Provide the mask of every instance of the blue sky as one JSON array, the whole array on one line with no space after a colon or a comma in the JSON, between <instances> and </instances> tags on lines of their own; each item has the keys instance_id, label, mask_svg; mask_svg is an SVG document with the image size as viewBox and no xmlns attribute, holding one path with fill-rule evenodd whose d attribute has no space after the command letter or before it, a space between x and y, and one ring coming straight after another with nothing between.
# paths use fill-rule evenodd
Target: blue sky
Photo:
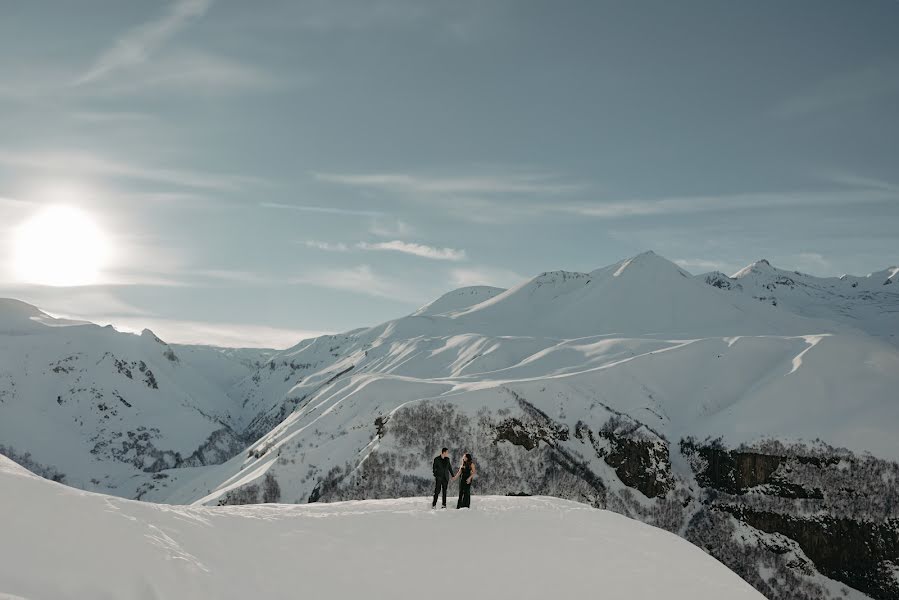
<instances>
[{"instance_id":1,"label":"blue sky","mask_svg":"<svg viewBox=\"0 0 899 600\"><path fill-rule=\"evenodd\" d=\"M590 270L651 248L695 273L716 269L731 272L763 256L776 265L821 275L862 274L899 262L899 1L709 2L464 0L230 1L84 2L6 2L0 10L0 226L0 294L33 302L53 312L136 328L146 325L168 340L285 346L311 332L340 331L401 316L454 287L472 284L509 286L547 269ZM20 283L11 264L15 234L21 223L50 203L78 205L106 232L114 252L101 280L92 285L62 288Z\"/></svg>"}]
</instances>

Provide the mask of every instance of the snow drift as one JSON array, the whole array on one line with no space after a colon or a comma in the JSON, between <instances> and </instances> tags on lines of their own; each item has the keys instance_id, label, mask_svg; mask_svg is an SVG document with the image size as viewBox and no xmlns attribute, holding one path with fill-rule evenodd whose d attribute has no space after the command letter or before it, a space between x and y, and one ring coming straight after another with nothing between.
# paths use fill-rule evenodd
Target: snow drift
<instances>
[{"instance_id":1,"label":"snow drift","mask_svg":"<svg viewBox=\"0 0 899 600\"><path fill-rule=\"evenodd\" d=\"M28 600L102 598L276 599L301 597L394 599L471 597L536 599L585 597L705 600L762 598L748 584L699 549L673 535L612 513L553 498L478 498L475 510L430 510L425 499L367 501L301 506L273 505L231 508L174 507L130 501L76 490L42 480L0 456L0 514L5 515L0 547L0 592Z\"/></svg>"}]
</instances>

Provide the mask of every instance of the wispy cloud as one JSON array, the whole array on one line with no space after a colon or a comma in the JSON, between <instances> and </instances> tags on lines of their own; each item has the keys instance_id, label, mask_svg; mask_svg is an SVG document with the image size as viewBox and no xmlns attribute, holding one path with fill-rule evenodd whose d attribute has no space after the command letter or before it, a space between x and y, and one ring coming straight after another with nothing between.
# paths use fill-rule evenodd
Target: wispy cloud
<instances>
[{"instance_id":1,"label":"wispy cloud","mask_svg":"<svg viewBox=\"0 0 899 600\"><path fill-rule=\"evenodd\" d=\"M826 171L817 171L816 175L828 182L837 184L851 188L871 189L889 192L899 195L899 184L871 177L860 175L842 170L828 170Z\"/></svg>"},{"instance_id":2,"label":"wispy cloud","mask_svg":"<svg viewBox=\"0 0 899 600\"><path fill-rule=\"evenodd\" d=\"M436 194L560 194L584 189L583 185L559 181L557 176L542 174L528 173L481 176L456 176L448 177L415 175L400 173L376 173L358 174L336 173L314 173L315 178L320 181L348 186L425 195Z\"/></svg>"},{"instance_id":3,"label":"wispy cloud","mask_svg":"<svg viewBox=\"0 0 899 600\"><path fill-rule=\"evenodd\" d=\"M731 194L716 196L691 196L606 202L601 201L572 204L558 204L544 207L548 211L576 214L580 216L612 219L617 218L675 214L684 214L708 212L759 209L794 208L839 205L854 203L872 203L889 201L895 198L897 194L882 190L857 189L849 192L816 192L806 191L796 192Z\"/></svg>"},{"instance_id":4,"label":"wispy cloud","mask_svg":"<svg viewBox=\"0 0 899 600\"><path fill-rule=\"evenodd\" d=\"M288 85L288 81L277 77L262 68L230 58L196 50L190 51L181 50L177 52L170 52L148 64L137 72L126 74L104 83L96 91L105 95L140 93L153 89L191 94L201 92L210 94L237 91L265 91L282 87ZM297 80L291 79L292 84Z\"/></svg>"},{"instance_id":5,"label":"wispy cloud","mask_svg":"<svg viewBox=\"0 0 899 600\"><path fill-rule=\"evenodd\" d=\"M184 187L224 191L237 191L252 185L263 185L268 182L255 177L149 166L109 158L86 151L54 151L48 152L0 149L0 164L19 168L39 170L78 175L97 175L170 184Z\"/></svg>"},{"instance_id":6,"label":"wispy cloud","mask_svg":"<svg viewBox=\"0 0 899 600\"><path fill-rule=\"evenodd\" d=\"M772 112L774 116L782 118L799 117L815 113L831 110L850 105L863 103L879 97L895 95L899 94L899 65L889 65L871 66L837 76L823 81L811 89L788 98L775 107Z\"/></svg>"},{"instance_id":7,"label":"wispy cloud","mask_svg":"<svg viewBox=\"0 0 899 600\"><path fill-rule=\"evenodd\" d=\"M426 206L430 209L436 208L461 220L483 224L497 224L529 218L548 212L545 203L558 201L562 198L589 189L587 184L569 181L557 174L522 170L514 170L497 173L483 174L436 175L403 173L312 173L317 181L356 189L370 197L374 195L393 201L399 201L411 206Z\"/></svg>"},{"instance_id":8,"label":"wispy cloud","mask_svg":"<svg viewBox=\"0 0 899 600\"><path fill-rule=\"evenodd\" d=\"M413 255L434 260L460 261L466 259L466 254L465 250L449 248L440 248L422 244L405 242L397 240L387 242L369 243L361 242L356 246L362 250L385 251L394 251Z\"/></svg>"},{"instance_id":9,"label":"wispy cloud","mask_svg":"<svg viewBox=\"0 0 899 600\"><path fill-rule=\"evenodd\" d=\"M370 266L364 264L349 268L325 269L311 271L293 278L289 282L293 284L310 285L336 290L346 291L376 297L404 301L410 303L425 301L426 295L420 288L375 272Z\"/></svg>"},{"instance_id":10,"label":"wispy cloud","mask_svg":"<svg viewBox=\"0 0 899 600\"><path fill-rule=\"evenodd\" d=\"M304 212L327 214L355 216L370 217L379 217L384 215L385 213L377 211L320 206L287 204L271 202L261 202L260 207L272 209L289 210Z\"/></svg>"},{"instance_id":11,"label":"wispy cloud","mask_svg":"<svg viewBox=\"0 0 899 600\"><path fill-rule=\"evenodd\" d=\"M466 260L466 250L450 248L441 248L418 243L405 242L400 240L373 243L361 241L351 245L341 242L329 242L314 240L306 240L304 243L307 247L330 252L347 252L352 250L369 251L393 251L412 255L433 260L456 261Z\"/></svg>"},{"instance_id":12,"label":"wispy cloud","mask_svg":"<svg viewBox=\"0 0 899 600\"><path fill-rule=\"evenodd\" d=\"M128 69L144 63L170 39L193 20L204 15L212 4L212 0L176 0L169 7L163 16L156 20L145 23L124 33L112 46L97 57L90 68L76 80L76 84L80 85L98 81L119 71Z\"/></svg>"},{"instance_id":13,"label":"wispy cloud","mask_svg":"<svg viewBox=\"0 0 899 600\"><path fill-rule=\"evenodd\" d=\"M313 240L306 240L304 243L307 247L325 251L336 252L346 252L350 250L350 246L341 242L335 243Z\"/></svg>"}]
</instances>

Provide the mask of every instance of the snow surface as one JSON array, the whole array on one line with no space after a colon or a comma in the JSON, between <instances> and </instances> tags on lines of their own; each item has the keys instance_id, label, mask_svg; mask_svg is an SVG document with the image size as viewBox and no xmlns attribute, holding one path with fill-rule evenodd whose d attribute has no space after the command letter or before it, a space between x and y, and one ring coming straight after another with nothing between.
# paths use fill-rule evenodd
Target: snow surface
<instances>
[{"instance_id":1,"label":"snow surface","mask_svg":"<svg viewBox=\"0 0 899 600\"><path fill-rule=\"evenodd\" d=\"M788 271L774 267L766 260L760 260L746 267L729 277L719 272L707 273L697 277L700 281L742 297L753 299L805 317L830 320L859 329L899 347L899 268L891 267L862 277L847 275L840 277L817 277L794 271Z\"/></svg>"},{"instance_id":2,"label":"snow surface","mask_svg":"<svg viewBox=\"0 0 899 600\"><path fill-rule=\"evenodd\" d=\"M37 477L0 456L0 513L5 517L0 542L0 597L30 600L102 598L133 599L360 598L567 598L586 597L685 600L755 599L763 597L716 560L677 536L612 513L553 498L474 497L472 510L430 510L428 500L419 498L306 505L266 505L212 508L157 505L75 490Z\"/></svg>"}]
</instances>

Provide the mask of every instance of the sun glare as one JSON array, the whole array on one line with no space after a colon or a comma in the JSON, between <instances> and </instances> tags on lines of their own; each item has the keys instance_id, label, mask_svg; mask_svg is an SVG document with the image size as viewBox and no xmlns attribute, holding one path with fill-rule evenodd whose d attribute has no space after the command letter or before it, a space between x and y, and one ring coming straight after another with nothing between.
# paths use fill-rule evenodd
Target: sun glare
<instances>
[{"instance_id":1,"label":"sun glare","mask_svg":"<svg viewBox=\"0 0 899 600\"><path fill-rule=\"evenodd\" d=\"M107 259L108 246L102 231L88 214L77 208L66 206L49 206L22 224L16 232L14 256L14 265L17 276L23 282L52 286L77 286L97 283Z\"/></svg>"}]
</instances>

